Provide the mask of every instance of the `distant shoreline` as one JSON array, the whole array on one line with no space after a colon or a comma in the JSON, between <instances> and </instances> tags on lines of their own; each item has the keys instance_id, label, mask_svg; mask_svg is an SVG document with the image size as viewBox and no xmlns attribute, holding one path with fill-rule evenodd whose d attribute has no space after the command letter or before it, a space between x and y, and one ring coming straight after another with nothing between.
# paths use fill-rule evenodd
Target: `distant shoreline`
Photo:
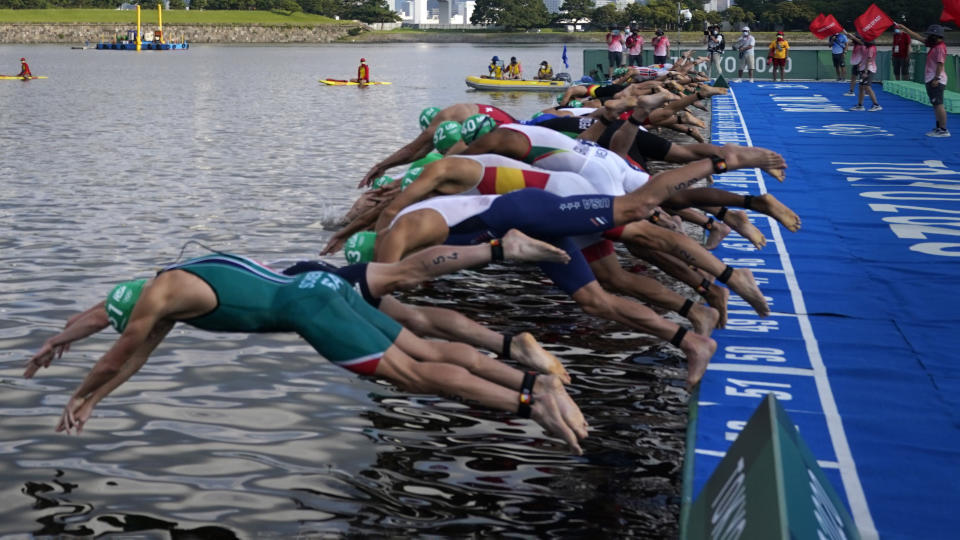
<instances>
[{"instance_id":1,"label":"distant shoreline","mask_svg":"<svg viewBox=\"0 0 960 540\"><path fill-rule=\"evenodd\" d=\"M604 48L604 34L600 32L469 32L449 31L382 31L370 30L362 23L355 21L341 21L333 24L273 25L249 24L186 24L164 23L165 34L173 39L182 37L191 43L257 44L332 43L446 43L559 44L593 44ZM103 36L125 34L132 25L128 23L0 23L0 44L73 44L98 41ZM810 33L797 32L786 34L792 46L825 46L825 42L815 39ZM680 48L702 49L701 35L694 32L681 32ZM775 32L758 32L753 34L759 43L766 43L775 37ZM649 40L653 30L639 32ZM365 28L358 35L349 35L358 28ZM676 48L676 32L669 36ZM881 38L877 42L879 46L890 45ZM145 31L152 28L152 23L145 23Z\"/></svg>"}]
</instances>

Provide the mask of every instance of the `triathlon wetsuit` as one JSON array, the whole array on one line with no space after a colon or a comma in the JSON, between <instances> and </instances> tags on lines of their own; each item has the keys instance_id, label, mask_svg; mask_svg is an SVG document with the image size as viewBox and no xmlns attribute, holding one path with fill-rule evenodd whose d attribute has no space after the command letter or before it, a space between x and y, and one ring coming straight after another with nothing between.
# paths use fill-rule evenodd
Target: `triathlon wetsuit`
<instances>
[{"instance_id":1,"label":"triathlon wetsuit","mask_svg":"<svg viewBox=\"0 0 960 540\"><path fill-rule=\"evenodd\" d=\"M527 188L501 195L453 195L433 198L413 204L397 214L390 226L407 213L430 209L437 212L444 218L450 232L444 244L465 245L479 243L501 237L514 228L532 237L550 242L565 250L571 258L568 264L542 262L537 265L563 290L571 295L595 279L583 255L570 237L600 233L613 227L613 196L592 194L561 197L540 189Z\"/></svg>"},{"instance_id":2,"label":"triathlon wetsuit","mask_svg":"<svg viewBox=\"0 0 960 540\"><path fill-rule=\"evenodd\" d=\"M634 190L644 185L650 177L646 172L629 164L626 160L590 141L572 139L558 132L545 127L516 124L506 124L499 128L512 130L524 134L528 141L528 151L520 160L541 168L556 171L567 171L574 172L583 176L596 186L612 185L617 187L601 188L599 192L614 195L620 195Z\"/></svg>"},{"instance_id":3,"label":"triathlon wetsuit","mask_svg":"<svg viewBox=\"0 0 960 540\"><path fill-rule=\"evenodd\" d=\"M513 123L517 121L509 114L499 108L488 105L476 104L480 114L485 114L491 117L498 126L502 124Z\"/></svg>"},{"instance_id":4,"label":"triathlon wetsuit","mask_svg":"<svg viewBox=\"0 0 960 540\"><path fill-rule=\"evenodd\" d=\"M456 156L478 162L484 167L479 184L462 194L477 194L486 195L503 194L526 188L543 189L560 197L591 194L620 195L624 193L621 187L607 178L600 178L595 182L579 174L565 171L551 171L540 169L523 162L495 154L482 154ZM570 237L574 244L583 251L587 261L592 262L613 253L613 245L609 239L618 239L622 233L623 227L617 227L601 235L596 233Z\"/></svg>"},{"instance_id":5,"label":"triathlon wetsuit","mask_svg":"<svg viewBox=\"0 0 960 540\"><path fill-rule=\"evenodd\" d=\"M625 85L621 84L610 84L606 85L587 85L587 91L589 96L599 99L602 103L611 98L616 94L628 87L629 83Z\"/></svg>"},{"instance_id":6,"label":"triathlon wetsuit","mask_svg":"<svg viewBox=\"0 0 960 540\"><path fill-rule=\"evenodd\" d=\"M209 313L183 322L204 330L232 332L295 332L305 339L317 352L341 367L362 374L373 374L384 352L392 345L402 329L400 325L365 302L348 283L336 275L325 271L313 271L291 277L274 271L246 258L223 253L215 253L164 268L161 272L176 270L186 271L205 281L217 296L217 307Z\"/></svg>"}]
</instances>

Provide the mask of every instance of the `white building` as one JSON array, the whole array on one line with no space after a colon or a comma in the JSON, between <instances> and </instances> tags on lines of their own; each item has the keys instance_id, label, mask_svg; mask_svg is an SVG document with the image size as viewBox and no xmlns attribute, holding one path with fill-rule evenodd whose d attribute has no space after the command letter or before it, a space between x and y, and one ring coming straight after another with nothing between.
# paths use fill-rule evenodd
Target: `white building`
<instances>
[{"instance_id":1,"label":"white building","mask_svg":"<svg viewBox=\"0 0 960 540\"><path fill-rule=\"evenodd\" d=\"M427 6L427 0L413 0L413 12L411 15L413 23L418 24L422 24L426 23L429 17Z\"/></svg>"},{"instance_id":2,"label":"white building","mask_svg":"<svg viewBox=\"0 0 960 540\"><path fill-rule=\"evenodd\" d=\"M730 8L734 4L734 0L709 0L709 2L706 2L703 7L703 10L708 12L715 11L722 12Z\"/></svg>"}]
</instances>

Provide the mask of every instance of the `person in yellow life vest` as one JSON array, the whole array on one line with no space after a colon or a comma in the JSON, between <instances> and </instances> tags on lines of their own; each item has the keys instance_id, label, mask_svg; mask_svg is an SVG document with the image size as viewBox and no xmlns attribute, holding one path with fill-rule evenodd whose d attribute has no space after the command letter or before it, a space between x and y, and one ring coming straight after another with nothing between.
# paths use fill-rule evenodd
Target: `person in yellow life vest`
<instances>
[{"instance_id":1,"label":"person in yellow life vest","mask_svg":"<svg viewBox=\"0 0 960 540\"><path fill-rule=\"evenodd\" d=\"M490 64L488 67L488 73L489 77L496 79L503 79L503 67L498 56L493 56Z\"/></svg>"},{"instance_id":2,"label":"person in yellow life vest","mask_svg":"<svg viewBox=\"0 0 960 540\"><path fill-rule=\"evenodd\" d=\"M522 79L522 68L516 57L511 57L510 64L506 68L506 73L505 77L508 79Z\"/></svg>"},{"instance_id":3,"label":"person in yellow life vest","mask_svg":"<svg viewBox=\"0 0 960 540\"><path fill-rule=\"evenodd\" d=\"M536 79L543 80L553 80L553 72L552 68L547 61L541 61L540 67L536 76Z\"/></svg>"},{"instance_id":4,"label":"person in yellow life vest","mask_svg":"<svg viewBox=\"0 0 960 540\"><path fill-rule=\"evenodd\" d=\"M790 48L789 44L786 40L782 31L778 31L776 39L769 45L768 61L772 66L773 81L777 80L776 74L779 68L781 82L785 82L784 72Z\"/></svg>"},{"instance_id":5,"label":"person in yellow life vest","mask_svg":"<svg viewBox=\"0 0 960 540\"><path fill-rule=\"evenodd\" d=\"M370 82L370 71L369 67L365 62L365 58L361 58L360 63L358 67L357 78L353 81L361 84L362 85L366 84Z\"/></svg>"}]
</instances>

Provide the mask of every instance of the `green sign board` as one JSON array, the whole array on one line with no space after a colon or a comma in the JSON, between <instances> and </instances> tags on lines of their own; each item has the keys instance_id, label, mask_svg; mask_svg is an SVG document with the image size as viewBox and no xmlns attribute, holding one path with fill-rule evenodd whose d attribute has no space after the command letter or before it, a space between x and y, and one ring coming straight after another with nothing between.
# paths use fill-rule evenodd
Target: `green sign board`
<instances>
[{"instance_id":1,"label":"green sign board","mask_svg":"<svg viewBox=\"0 0 960 540\"><path fill-rule=\"evenodd\" d=\"M764 399L704 486L682 526L681 538L688 539L856 539L860 537L853 521L787 414L772 394Z\"/></svg>"}]
</instances>

